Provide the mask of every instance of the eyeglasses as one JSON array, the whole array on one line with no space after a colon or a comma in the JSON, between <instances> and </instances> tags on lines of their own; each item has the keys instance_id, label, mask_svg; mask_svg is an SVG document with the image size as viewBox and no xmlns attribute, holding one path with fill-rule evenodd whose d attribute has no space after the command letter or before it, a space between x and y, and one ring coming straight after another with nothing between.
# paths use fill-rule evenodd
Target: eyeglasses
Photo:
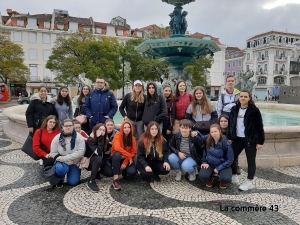
<instances>
[{"instance_id":1,"label":"eyeglasses","mask_svg":"<svg viewBox=\"0 0 300 225\"><path fill-rule=\"evenodd\" d=\"M96 82L96 84L104 84L104 82Z\"/></svg>"},{"instance_id":2,"label":"eyeglasses","mask_svg":"<svg viewBox=\"0 0 300 225\"><path fill-rule=\"evenodd\" d=\"M73 125L64 125L64 127L69 128L73 127Z\"/></svg>"}]
</instances>

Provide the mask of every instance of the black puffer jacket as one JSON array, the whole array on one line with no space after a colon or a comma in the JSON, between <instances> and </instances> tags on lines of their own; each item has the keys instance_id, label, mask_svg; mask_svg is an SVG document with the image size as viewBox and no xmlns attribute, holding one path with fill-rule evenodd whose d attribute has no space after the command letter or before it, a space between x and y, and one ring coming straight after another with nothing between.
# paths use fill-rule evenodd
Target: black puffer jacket
<instances>
[{"instance_id":1,"label":"black puffer jacket","mask_svg":"<svg viewBox=\"0 0 300 225\"><path fill-rule=\"evenodd\" d=\"M55 115L58 119L58 115L56 110L55 107L53 99L49 96L48 95L46 101L42 101L39 95L39 93L35 93L30 99L31 100L29 105L26 111L26 119L28 127L33 127L35 131L36 129L40 128L41 125L43 120L50 115Z\"/></svg>"},{"instance_id":2,"label":"black puffer jacket","mask_svg":"<svg viewBox=\"0 0 300 225\"><path fill-rule=\"evenodd\" d=\"M103 157L104 146L105 142L103 141L105 141L103 136L98 136L96 143L90 136L87 141L86 148L85 157L91 157L95 151L97 152L98 156L102 156Z\"/></svg>"},{"instance_id":3,"label":"black puffer jacket","mask_svg":"<svg viewBox=\"0 0 300 225\"><path fill-rule=\"evenodd\" d=\"M189 141L189 147L191 155L191 157L195 160L198 165L201 165L202 161L202 157L204 156L205 147L204 143L199 135L192 137L190 134ZM180 132L179 132L174 135L170 144L170 147L171 151L177 155L180 151L180 146L182 138L182 136Z\"/></svg>"},{"instance_id":4,"label":"black puffer jacket","mask_svg":"<svg viewBox=\"0 0 300 225\"><path fill-rule=\"evenodd\" d=\"M265 135L263 127L263 123L261 114L258 108L254 105L249 105L244 116L245 136L246 139L249 144L258 144L263 145L265 140ZM229 117L228 132L228 140L232 140L234 141L237 137L236 129L237 123L237 119L240 106L238 105L232 107L231 112Z\"/></svg>"},{"instance_id":5,"label":"black puffer jacket","mask_svg":"<svg viewBox=\"0 0 300 225\"><path fill-rule=\"evenodd\" d=\"M126 116L131 120L137 122L142 120L143 113L144 111L146 97L144 94L144 103L141 103L134 101L131 100L131 93L127 93L129 94L126 94L119 108L119 110L121 114L124 118Z\"/></svg>"}]
</instances>

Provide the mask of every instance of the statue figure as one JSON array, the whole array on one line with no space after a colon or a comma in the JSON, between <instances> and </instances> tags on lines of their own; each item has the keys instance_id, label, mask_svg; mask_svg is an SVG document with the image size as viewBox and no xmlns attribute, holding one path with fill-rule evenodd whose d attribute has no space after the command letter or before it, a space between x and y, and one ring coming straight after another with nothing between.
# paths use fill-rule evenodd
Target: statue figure
<instances>
[{"instance_id":1,"label":"statue figure","mask_svg":"<svg viewBox=\"0 0 300 225\"><path fill-rule=\"evenodd\" d=\"M186 15L189 13L187 11L183 11L182 14L182 21L181 30L181 34L185 34L188 26L186 18Z\"/></svg>"},{"instance_id":2,"label":"statue figure","mask_svg":"<svg viewBox=\"0 0 300 225\"><path fill-rule=\"evenodd\" d=\"M174 13L173 27L174 27L173 31L175 31L175 34L180 34L182 21L181 9L177 8L175 8L173 13ZM174 35L174 32L173 33Z\"/></svg>"},{"instance_id":3,"label":"statue figure","mask_svg":"<svg viewBox=\"0 0 300 225\"><path fill-rule=\"evenodd\" d=\"M246 73L242 73L242 72L238 74L239 78L238 76L238 82L236 86L234 87L240 90L246 89L250 91L251 93L253 88L253 86L257 83L251 80L251 79L254 75L254 71L247 71Z\"/></svg>"},{"instance_id":4,"label":"statue figure","mask_svg":"<svg viewBox=\"0 0 300 225\"><path fill-rule=\"evenodd\" d=\"M181 14L181 8L175 8L173 12L169 14L170 18L170 22L169 23L172 34L182 34L184 35L187 29L188 24L187 23L186 16L188 13L187 11L183 11Z\"/></svg>"},{"instance_id":5,"label":"statue figure","mask_svg":"<svg viewBox=\"0 0 300 225\"><path fill-rule=\"evenodd\" d=\"M174 24L173 26L174 20L174 13L173 12L169 14L169 15L171 19L169 23L170 27L170 29L172 32L173 34L174 32Z\"/></svg>"},{"instance_id":6,"label":"statue figure","mask_svg":"<svg viewBox=\"0 0 300 225\"><path fill-rule=\"evenodd\" d=\"M79 81L78 90L80 92L83 86L87 85L88 86L92 88L93 89L92 81L90 79L86 78L85 77L86 74L84 73L80 74L78 76Z\"/></svg>"}]
</instances>

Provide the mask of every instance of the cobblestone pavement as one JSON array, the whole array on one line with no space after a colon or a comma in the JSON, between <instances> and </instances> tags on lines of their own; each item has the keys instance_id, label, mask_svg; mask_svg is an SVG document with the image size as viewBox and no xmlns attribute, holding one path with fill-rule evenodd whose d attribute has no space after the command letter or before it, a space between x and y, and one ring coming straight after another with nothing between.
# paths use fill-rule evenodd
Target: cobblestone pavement
<instances>
[{"instance_id":1,"label":"cobblestone pavement","mask_svg":"<svg viewBox=\"0 0 300 225\"><path fill-rule=\"evenodd\" d=\"M283 168L258 168L254 182L256 188L247 192L238 191L238 186L231 184L226 190L219 189L217 180L212 188L208 188L198 180L189 182L186 175L180 182L174 181L175 173L171 172L168 176L162 176L162 181L148 184L141 184L139 175L132 179L121 179L122 191L116 191L111 187L112 178L103 178L97 182L101 192L93 193L87 189L86 182L89 175L88 171L82 171L81 183L77 187L72 187L65 184L63 188L54 190L49 189L49 185L41 175L42 169L39 164L20 151L21 145L8 139L3 133L2 125L7 121L0 110L0 224L73 224L139 224L236 224L300 224L300 166ZM245 169L243 169L240 180L246 179Z\"/></svg>"}]
</instances>

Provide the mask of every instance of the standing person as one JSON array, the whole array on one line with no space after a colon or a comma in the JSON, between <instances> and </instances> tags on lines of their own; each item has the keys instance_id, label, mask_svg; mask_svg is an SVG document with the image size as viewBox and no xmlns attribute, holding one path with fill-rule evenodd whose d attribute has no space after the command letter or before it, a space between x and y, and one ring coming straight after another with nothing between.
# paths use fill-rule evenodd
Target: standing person
<instances>
[{"instance_id":1,"label":"standing person","mask_svg":"<svg viewBox=\"0 0 300 225\"><path fill-rule=\"evenodd\" d=\"M136 175L136 168L135 164L133 160L136 155L136 139L134 136L134 132L132 124L126 120L121 123L120 132L116 134L112 144L112 152L111 156L113 171L113 186L115 190L120 190L121 186L119 180L119 175L121 169L122 175L125 177L127 174L132 177Z\"/></svg>"},{"instance_id":2,"label":"standing person","mask_svg":"<svg viewBox=\"0 0 300 225\"><path fill-rule=\"evenodd\" d=\"M111 119L107 119L104 124L106 128L107 135L108 141L108 153L107 151L108 156L110 156L112 149L112 145L114 138L117 133L118 133L120 132L116 129L115 128L115 124L113 120Z\"/></svg>"},{"instance_id":3,"label":"standing person","mask_svg":"<svg viewBox=\"0 0 300 225\"><path fill-rule=\"evenodd\" d=\"M206 90L202 87L196 87L194 90L193 94L193 98L190 105L188 107L186 113L186 118L193 122L194 124L194 129L198 130L202 135L205 135L209 133L210 126L215 123L217 122L218 117L217 112L215 108L207 97L205 91Z\"/></svg>"},{"instance_id":4,"label":"standing person","mask_svg":"<svg viewBox=\"0 0 300 225\"><path fill-rule=\"evenodd\" d=\"M55 115L57 119L58 117L57 112L50 96L47 96L47 90L45 86L41 86L38 90L38 93L33 94L31 98L29 99L31 100L25 114L26 116L26 120L28 127L30 133L34 133L37 129L39 129L44 119L50 115Z\"/></svg>"},{"instance_id":5,"label":"standing person","mask_svg":"<svg viewBox=\"0 0 300 225\"><path fill-rule=\"evenodd\" d=\"M227 138L228 128L229 116L228 116L224 114L222 114L219 118L217 122L217 123L220 127L223 135L225 135Z\"/></svg>"},{"instance_id":6,"label":"standing person","mask_svg":"<svg viewBox=\"0 0 300 225\"><path fill-rule=\"evenodd\" d=\"M67 119L73 119L73 111L72 106L71 99L69 95L69 92L67 87L61 87L58 94L55 105L56 111L57 109L59 123L62 125L64 120Z\"/></svg>"},{"instance_id":7,"label":"standing person","mask_svg":"<svg viewBox=\"0 0 300 225\"><path fill-rule=\"evenodd\" d=\"M187 92L187 86L185 82L186 81L179 81L176 86L175 99L175 104L176 112L175 121L173 127L173 134L177 133L179 130L180 125L179 127L180 120L185 119L186 117L186 111L191 102L192 98L192 95L188 93Z\"/></svg>"},{"instance_id":8,"label":"standing person","mask_svg":"<svg viewBox=\"0 0 300 225\"><path fill-rule=\"evenodd\" d=\"M51 145L51 143L55 136L59 134L60 132L60 126L56 117L52 115L46 117L43 122L41 126L35 133L33 137L33 150L37 156L39 156L43 161L44 168L48 166L52 166L54 163L54 161L50 153Z\"/></svg>"},{"instance_id":9,"label":"standing person","mask_svg":"<svg viewBox=\"0 0 300 225\"><path fill-rule=\"evenodd\" d=\"M199 135L195 136L191 135L191 130L193 125L192 122L187 119L180 120L180 130L174 135L170 144L171 151L173 152L168 158L170 163L172 167L176 171L176 175L175 180L180 182L182 174L180 168L185 172L189 173L189 181L195 181L197 173L197 167L201 165L201 161L204 154L205 149L204 144L202 140Z\"/></svg>"},{"instance_id":10,"label":"standing person","mask_svg":"<svg viewBox=\"0 0 300 225\"><path fill-rule=\"evenodd\" d=\"M53 140L51 144L51 151L50 153L52 158L56 158L56 173L61 179L57 186L57 187L61 187L63 183L65 177L67 174L67 181L70 186L75 186L79 183L81 174L81 170L77 166L78 162L85 152L85 145L84 138L75 131L74 128L73 121L69 119L65 119L62 125L62 132L56 136Z\"/></svg>"},{"instance_id":11,"label":"standing person","mask_svg":"<svg viewBox=\"0 0 300 225\"><path fill-rule=\"evenodd\" d=\"M107 156L108 146L108 142L106 129L104 124L97 124L92 130L91 135L88 140L87 143L88 144L86 150L85 156L90 158L90 163L87 169L91 171L91 175L87 185L89 189L95 192L99 192L99 188L96 182L96 179L100 179L100 173L107 177L112 177L113 175L112 167L108 164L107 165L107 160L104 158Z\"/></svg>"},{"instance_id":12,"label":"standing person","mask_svg":"<svg viewBox=\"0 0 300 225\"><path fill-rule=\"evenodd\" d=\"M114 95L109 89L109 85L105 81L103 78L96 78L96 85L95 90L90 92L85 102L85 109L87 117L87 119L90 119L90 128L92 129L96 124L100 123L104 123L106 119L113 119L113 118L117 111L118 107L116 99Z\"/></svg>"},{"instance_id":13,"label":"standing person","mask_svg":"<svg viewBox=\"0 0 300 225\"><path fill-rule=\"evenodd\" d=\"M142 118L144 110L145 104L145 99L142 83L139 79L134 82L134 86L131 93L126 94L119 108L119 110L124 119L129 121L133 126L134 128L135 135L138 139L141 136L144 131L144 128Z\"/></svg>"},{"instance_id":14,"label":"standing person","mask_svg":"<svg viewBox=\"0 0 300 225\"><path fill-rule=\"evenodd\" d=\"M167 107L167 116L164 121L163 124L162 134L167 141L167 143L169 143L172 137L172 132L176 114L175 99L174 95L173 97L172 89L170 85L165 85L163 88L163 96L165 99Z\"/></svg>"},{"instance_id":15,"label":"standing person","mask_svg":"<svg viewBox=\"0 0 300 225\"><path fill-rule=\"evenodd\" d=\"M233 161L234 157L233 150L225 135L223 135L220 127L217 123L210 126L210 134L202 137L203 141L206 141L207 154L202 163L199 175L201 181L206 182L206 187L212 187L213 181L212 175L214 173L219 175L220 185L219 183L220 188L225 189L228 183L231 183L232 174L231 165Z\"/></svg>"},{"instance_id":16,"label":"standing person","mask_svg":"<svg viewBox=\"0 0 300 225\"><path fill-rule=\"evenodd\" d=\"M228 75L226 78L226 90L219 96L218 103L217 112L219 117L223 114L225 114L229 116L231 108L234 106L235 106L237 100L238 100L240 90L234 88L236 81L234 75Z\"/></svg>"},{"instance_id":17,"label":"standing person","mask_svg":"<svg viewBox=\"0 0 300 225\"><path fill-rule=\"evenodd\" d=\"M228 138L229 142L232 142L232 146L234 151L234 159L236 160L244 148L245 150L248 166L248 180L238 187L239 189L245 191L253 188L252 181L254 177L256 169L256 156L257 150L261 150L263 146L265 138L262 119L260 111L255 105L252 99L251 93L247 90L243 90L240 92L239 99L237 105L232 108L229 118L228 134ZM235 162L232 165L232 183L240 183L237 175L237 166Z\"/></svg>"},{"instance_id":18,"label":"standing person","mask_svg":"<svg viewBox=\"0 0 300 225\"><path fill-rule=\"evenodd\" d=\"M162 96L157 94L157 85L153 82L151 82L147 84L147 94L146 101L142 118L144 125L144 126L145 131L147 126L151 121L155 121L159 124L161 132L162 130L162 124L164 120L167 115L167 111L166 102Z\"/></svg>"},{"instance_id":19,"label":"standing person","mask_svg":"<svg viewBox=\"0 0 300 225\"><path fill-rule=\"evenodd\" d=\"M86 86L83 86L78 97L76 98L75 96L73 101L76 107L74 115L74 119L75 118L80 115L86 115L85 107L85 103L91 90L89 86L85 85ZM90 129L89 122L88 118L87 121L85 124L82 124L82 130L86 132L87 133L89 133ZM77 101L74 102L74 100L75 100Z\"/></svg>"},{"instance_id":20,"label":"standing person","mask_svg":"<svg viewBox=\"0 0 300 225\"><path fill-rule=\"evenodd\" d=\"M160 130L159 124L155 121L151 121L148 125L145 133L141 137L138 146L137 167L141 174L143 181L149 182L153 176L155 180L159 182L161 179L158 175L167 175L170 171L170 166L168 161L168 157L170 153L166 142L162 136Z\"/></svg>"}]
</instances>

